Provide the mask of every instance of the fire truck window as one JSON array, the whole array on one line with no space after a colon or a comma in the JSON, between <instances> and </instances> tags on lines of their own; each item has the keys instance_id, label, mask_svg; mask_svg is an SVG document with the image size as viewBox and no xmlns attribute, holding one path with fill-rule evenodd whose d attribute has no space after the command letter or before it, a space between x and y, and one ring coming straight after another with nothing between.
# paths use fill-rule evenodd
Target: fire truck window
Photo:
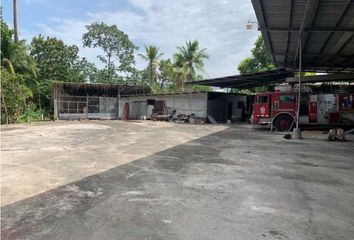
<instances>
[{"instance_id":1,"label":"fire truck window","mask_svg":"<svg viewBox=\"0 0 354 240\"><path fill-rule=\"evenodd\" d=\"M268 96L258 96L257 101L257 103L267 103L268 101Z\"/></svg>"},{"instance_id":2,"label":"fire truck window","mask_svg":"<svg viewBox=\"0 0 354 240\"><path fill-rule=\"evenodd\" d=\"M281 103L282 102L289 102L294 103L296 102L295 98L295 95L280 95L279 99Z\"/></svg>"}]
</instances>

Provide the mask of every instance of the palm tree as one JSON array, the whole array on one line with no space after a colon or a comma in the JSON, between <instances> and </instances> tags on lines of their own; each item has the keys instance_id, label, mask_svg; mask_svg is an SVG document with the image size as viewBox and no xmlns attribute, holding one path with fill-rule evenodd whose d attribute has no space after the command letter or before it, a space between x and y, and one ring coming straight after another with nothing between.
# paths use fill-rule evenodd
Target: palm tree
<instances>
[{"instance_id":1,"label":"palm tree","mask_svg":"<svg viewBox=\"0 0 354 240\"><path fill-rule=\"evenodd\" d=\"M174 68L173 66L174 78L175 84L180 91L183 91L184 89L184 84L185 80L187 77L187 69L185 66L185 62L183 56L179 54L175 54L174 57Z\"/></svg>"},{"instance_id":2,"label":"palm tree","mask_svg":"<svg viewBox=\"0 0 354 240\"><path fill-rule=\"evenodd\" d=\"M19 115L23 106L26 107L26 101L33 96L33 91L37 91L38 88L36 78L36 65L34 59L29 54L24 40L15 43L12 39L12 34L5 22L1 22L1 52L0 50L1 60L2 88L0 92L1 100L7 119L9 119L9 115L8 112L11 112L11 118L16 119Z\"/></svg>"},{"instance_id":3,"label":"palm tree","mask_svg":"<svg viewBox=\"0 0 354 240\"><path fill-rule=\"evenodd\" d=\"M10 74L17 75L22 75L29 83L37 78L36 71L36 65L35 61L32 56L27 53L27 48L25 44L25 39L17 43L10 41L2 41L3 45L1 49L1 64Z\"/></svg>"},{"instance_id":4,"label":"palm tree","mask_svg":"<svg viewBox=\"0 0 354 240\"><path fill-rule=\"evenodd\" d=\"M166 60L161 60L159 64L159 76L160 86L160 90L162 90L165 84L170 84L173 82L174 78L174 70L173 65L169 59Z\"/></svg>"},{"instance_id":5,"label":"palm tree","mask_svg":"<svg viewBox=\"0 0 354 240\"><path fill-rule=\"evenodd\" d=\"M178 47L179 52L174 55L175 62L179 65L184 68L184 71L186 76L186 80L188 81L192 81L196 79L196 73L197 71L205 73L204 72L204 60L209 58L209 57L206 52L206 49L199 49L199 45L198 41L194 40L195 41L190 41L186 42L186 46Z\"/></svg>"},{"instance_id":6,"label":"palm tree","mask_svg":"<svg viewBox=\"0 0 354 240\"><path fill-rule=\"evenodd\" d=\"M145 46L145 55L143 54L138 54L141 58L148 62L148 67L147 67L149 74L149 76L151 83L156 83L157 79L157 71L158 61L164 53L159 53L159 48L158 48L154 46Z\"/></svg>"}]
</instances>

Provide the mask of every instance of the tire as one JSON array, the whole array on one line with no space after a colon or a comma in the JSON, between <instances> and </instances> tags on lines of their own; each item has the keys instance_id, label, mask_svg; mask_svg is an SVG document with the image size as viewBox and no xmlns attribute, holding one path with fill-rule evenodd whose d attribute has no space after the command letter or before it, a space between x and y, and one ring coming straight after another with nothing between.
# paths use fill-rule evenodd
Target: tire
<instances>
[{"instance_id":1,"label":"tire","mask_svg":"<svg viewBox=\"0 0 354 240\"><path fill-rule=\"evenodd\" d=\"M288 115L281 115L277 116L274 122L274 127L275 125L276 130L283 132L288 131L292 131L294 127L294 118Z\"/></svg>"}]
</instances>

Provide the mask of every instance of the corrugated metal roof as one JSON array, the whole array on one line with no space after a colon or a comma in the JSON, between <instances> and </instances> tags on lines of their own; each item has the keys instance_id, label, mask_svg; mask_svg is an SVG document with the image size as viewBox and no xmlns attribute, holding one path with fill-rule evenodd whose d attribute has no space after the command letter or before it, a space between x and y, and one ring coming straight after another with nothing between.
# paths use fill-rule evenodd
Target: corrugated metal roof
<instances>
[{"instance_id":1,"label":"corrugated metal roof","mask_svg":"<svg viewBox=\"0 0 354 240\"><path fill-rule=\"evenodd\" d=\"M342 72L354 72L354 0L252 0L255 12L258 20L259 26L272 59L278 68L294 69L298 69L299 47L299 36L301 31L303 63L303 69L307 71Z\"/></svg>"},{"instance_id":2,"label":"corrugated metal roof","mask_svg":"<svg viewBox=\"0 0 354 240\"><path fill-rule=\"evenodd\" d=\"M301 83L314 83L333 82L342 82L350 83L354 82L354 74L350 74L346 73L344 74L329 74L323 75L307 76L303 76L301 81L303 82ZM286 79L286 82L291 84L296 83L298 83L299 80L298 77L290 77Z\"/></svg>"},{"instance_id":3,"label":"corrugated metal roof","mask_svg":"<svg viewBox=\"0 0 354 240\"><path fill-rule=\"evenodd\" d=\"M120 95L129 95L146 94L150 94L150 87L146 86L135 86L123 84L115 84L93 83L82 83L62 82L58 82L53 84L54 89L60 90L69 95L75 96L107 96L116 97Z\"/></svg>"},{"instance_id":4,"label":"corrugated metal roof","mask_svg":"<svg viewBox=\"0 0 354 240\"><path fill-rule=\"evenodd\" d=\"M213 86L223 88L230 88L247 89L259 86L267 85L279 82L284 81L286 77L294 76L294 72L283 69L277 69L275 70L270 70L256 73L239 75L216 78L205 80L200 81L188 82L186 84L200 85L209 86Z\"/></svg>"}]
</instances>

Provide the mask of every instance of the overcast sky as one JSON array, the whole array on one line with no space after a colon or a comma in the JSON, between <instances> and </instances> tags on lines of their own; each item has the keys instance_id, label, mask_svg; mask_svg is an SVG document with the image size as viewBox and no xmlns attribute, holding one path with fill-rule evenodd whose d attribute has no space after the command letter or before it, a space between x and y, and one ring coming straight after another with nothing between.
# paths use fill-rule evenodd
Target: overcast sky
<instances>
[{"instance_id":1,"label":"overcast sky","mask_svg":"<svg viewBox=\"0 0 354 240\"><path fill-rule=\"evenodd\" d=\"M218 77L237 74L237 65L244 58L250 55L250 51L259 32L255 30L247 31L245 26L249 18L256 20L250 0L18 0L20 38L30 41L33 36L41 33L46 36L56 36L68 44L76 44L80 49L80 55L101 66L96 56L100 53L97 49L83 48L81 41L82 35L85 31L85 26L96 21L102 21L108 24L116 24L118 28L128 34L130 38L139 48L138 52L142 51L144 45L157 45L164 54L165 58L171 57L176 50L176 46L183 45L186 40L198 40L201 48L207 48L210 59L206 61L205 67L208 77ZM12 25L12 0L2 0L4 18L11 27ZM136 57L136 67L142 70L146 64L140 58Z\"/></svg>"}]
</instances>

